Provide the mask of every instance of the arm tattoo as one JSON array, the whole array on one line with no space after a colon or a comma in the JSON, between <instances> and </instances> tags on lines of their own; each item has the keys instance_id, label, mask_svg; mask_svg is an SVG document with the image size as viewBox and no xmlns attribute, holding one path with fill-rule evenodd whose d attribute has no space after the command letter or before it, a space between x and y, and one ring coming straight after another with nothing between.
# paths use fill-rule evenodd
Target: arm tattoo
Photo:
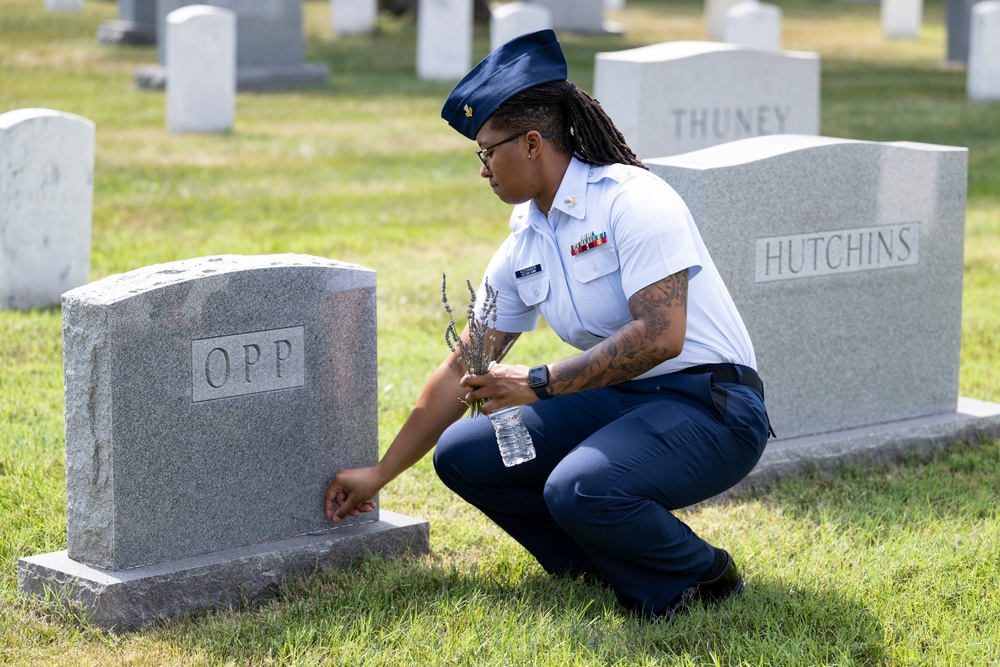
<instances>
[{"instance_id":1,"label":"arm tattoo","mask_svg":"<svg viewBox=\"0 0 1000 667\"><path fill-rule=\"evenodd\" d=\"M688 292L688 271L685 269L644 288L630 298L628 304L633 320L593 348L560 362L557 375L553 380L554 394L569 393L608 386L632 379L680 353L680 346L669 344L670 334L678 335L677 328L685 326L684 320L671 329L676 317L685 315Z\"/></svg>"}]
</instances>

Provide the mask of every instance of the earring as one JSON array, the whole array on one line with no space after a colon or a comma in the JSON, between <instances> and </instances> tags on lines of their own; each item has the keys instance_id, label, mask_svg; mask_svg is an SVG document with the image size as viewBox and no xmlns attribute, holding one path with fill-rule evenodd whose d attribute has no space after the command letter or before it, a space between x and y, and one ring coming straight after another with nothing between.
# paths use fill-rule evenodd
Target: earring
<instances>
[{"instance_id":1,"label":"earring","mask_svg":"<svg viewBox=\"0 0 1000 667\"><path fill-rule=\"evenodd\" d=\"M532 159L530 158L532 157L530 151L527 156L528 159Z\"/></svg>"}]
</instances>

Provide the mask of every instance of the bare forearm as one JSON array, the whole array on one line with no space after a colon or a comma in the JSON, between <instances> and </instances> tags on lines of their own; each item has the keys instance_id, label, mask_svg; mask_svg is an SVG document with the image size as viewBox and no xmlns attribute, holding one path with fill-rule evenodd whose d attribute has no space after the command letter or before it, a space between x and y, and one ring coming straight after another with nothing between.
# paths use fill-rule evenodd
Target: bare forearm
<instances>
[{"instance_id":1,"label":"bare forearm","mask_svg":"<svg viewBox=\"0 0 1000 667\"><path fill-rule=\"evenodd\" d=\"M602 342L588 350L550 365L550 392L556 395L588 390L620 383L634 378L681 353L686 329L687 274L686 269L641 290L629 300L629 307L633 314L634 319Z\"/></svg>"}]
</instances>

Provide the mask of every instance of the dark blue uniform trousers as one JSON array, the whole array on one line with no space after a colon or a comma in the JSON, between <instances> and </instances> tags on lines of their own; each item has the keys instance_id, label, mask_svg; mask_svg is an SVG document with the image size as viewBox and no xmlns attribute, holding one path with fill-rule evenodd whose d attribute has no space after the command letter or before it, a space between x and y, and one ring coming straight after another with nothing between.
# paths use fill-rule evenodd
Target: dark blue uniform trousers
<instances>
[{"instance_id":1,"label":"dark blue uniform trousers","mask_svg":"<svg viewBox=\"0 0 1000 667\"><path fill-rule=\"evenodd\" d=\"M750 472L764 451L769 427L762 396L752 387L734 383L716 383L710 374L672 374L539 401L522 410L537 453L535 460L508 468L502 463L491 423L485 418L463 418L446 430L435 449L434 462L439 476L448 487L484 513L532 553L547 572L575 577L584 574L603 576L625 607L645 614L658 615L713 564L714 549L671 512L729 490Z\"/></svg>"}]
</instances>

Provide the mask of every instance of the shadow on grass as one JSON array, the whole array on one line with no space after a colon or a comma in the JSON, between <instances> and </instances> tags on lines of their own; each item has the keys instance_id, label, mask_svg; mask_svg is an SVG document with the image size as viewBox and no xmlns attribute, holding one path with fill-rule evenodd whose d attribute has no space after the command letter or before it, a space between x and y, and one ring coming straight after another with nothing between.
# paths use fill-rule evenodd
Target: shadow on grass
<instances>
[{"instance_id":1,"label":"shadow on grass","mask_svg":"<svg viewBox=\"0 0 1000 667\"><path fill-rule=\"evenodd\" d=\"M351 569L325 572L313 578L289 583L267 601L247 611L202 615L165 625L161 630L193 651L220 663L256 664L274 656L340 654L331 664L348 664L364 655L366 664L565 664L570 657L574 664L650 664L666 657L703 664L717 658L724 664L812 664L832 662L870 665L883 664L882 627L863 605L830 592L799 590L791 591L776 582L751 583L742 599L726 601L711 607L698 605L671 621L644 621L618 607L610 590L600 585L543 575L527 558L488 562L480 572L464 572L447 564L434 563L433 556L424 559L368 560Z\"/></svg>"}]
</instances>

